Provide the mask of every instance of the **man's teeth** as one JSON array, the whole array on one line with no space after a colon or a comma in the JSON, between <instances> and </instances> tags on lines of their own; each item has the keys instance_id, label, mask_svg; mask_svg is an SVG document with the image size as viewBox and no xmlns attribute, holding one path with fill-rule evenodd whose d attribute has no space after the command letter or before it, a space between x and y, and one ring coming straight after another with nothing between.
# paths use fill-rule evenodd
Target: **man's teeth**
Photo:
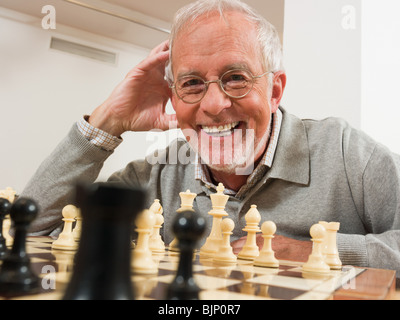
<instances>
[{"instance_id":1,"label":"man's teeth","mask_svg":"<svg viewBox=\"0 0 400 320\"><path fill-rule=\"evenodd\" d=\"M236 127L239 123L240 122L233 122L233 123L217 126L202 126L202 128L206 133L211 134L219 134L228 133L230 134L232 129Z\"/></svg>"}]
</instances>

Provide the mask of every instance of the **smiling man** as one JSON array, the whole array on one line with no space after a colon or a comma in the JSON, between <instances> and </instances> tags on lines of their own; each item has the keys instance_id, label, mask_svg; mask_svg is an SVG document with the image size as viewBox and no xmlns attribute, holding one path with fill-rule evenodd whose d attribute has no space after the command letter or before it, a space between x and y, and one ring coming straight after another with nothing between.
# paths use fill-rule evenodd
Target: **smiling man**
<instances>
[{"instance_id":1,"label":"smiling man","mask_svg":"<svg viewBox=\"0 0 400 320\"><path fill-rule=\"evenodd\" d=\"M279 105L286 85L286 75L282 66L282 53L279 38L273 26L242 2L234 0L200 0L181 9L176 15L170 40L157 46L144 61L131 70L105 101L89 115L74 125L68 135L45 161L27 186L23 194L37 199L42 209L39 218L30 229L33 234L58 234L62 228L61 208L71 201L76 179L94 182L104 162L122 141L121 134L127 131L165 130L178 125L187 139L173 142L167 149L157 152L165 156L166 163L157 163L153 154L143 160L131 162L122 170L112 175L108 181L121 181L132 186L140 185L148 190L148 207L154 199L160 199L164 209L164 222L162 235L167 245L173 238L171 227L172 219L180 204L179 193L188 189L197 195L193 206L211 221L211 217L206 214L211 208L210 195L215 192L217 184L223 182L228 199L226 210L235 223L232 239L236 252L245 242L245 215L251 205L256 204L263 220L273 220L277 226L277 234L272 243L278 258L306 261L311 249L308 232L311 226L321 220L341 222L337 238L338 248L343 264L400 269L400 158L361 132L352 128L343 120L331 118L319 121L298 119ZM196 152L194 161L172 161L171 156L190 149ZM165 112L165 107L170 98L177 114L171 115Z\"/></svg>"},{"instance_id":2,"label":"smiling man","mask_svg":"<svg viewBox=\"0 0 400 320\"><path fill-rule=\"evenodd\" d=\"M263 49L261 43L257 40L260 32L256 24L241 12L231 11L222 16L217 10L200 17L194 22L173 31L174 40L171 50L171 63L168 68L173 69L166 73L175 78L175 82L170 78L173 90L172 103L175 109L180 127L193 147L198 153L202 161L208 166L215 181L221 182L229 189L237 191L244 185L255 164L259 162L265 152L270 134L271 115L277 111L283 92L286 80L285 75L281 70L271 66L263 57ZM275 54L280 55L280 48L276 44L279 40L274 30L268 26L275 42L268 48L277 47ZM240 174L239 169L246 170L246 165L250 167L247 174Z\"/></svg>"}]
</instances>

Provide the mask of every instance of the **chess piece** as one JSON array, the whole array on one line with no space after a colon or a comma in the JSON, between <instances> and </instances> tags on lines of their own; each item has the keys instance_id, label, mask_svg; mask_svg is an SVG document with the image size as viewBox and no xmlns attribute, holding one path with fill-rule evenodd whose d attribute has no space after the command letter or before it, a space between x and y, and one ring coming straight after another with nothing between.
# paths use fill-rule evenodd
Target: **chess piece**
<instances>
[{"instance_id":1,"label":"chess piece","mask_svg":"<svg viewBox=\"0 0 400 320\"><path fill-rule=\"evenodd\" d=\"M133 252L133 260L132 265L134 273L139 274L157 274L158 270L157 265L154 261L152 257L152 252L149 246L149 238L156 220L155 214L151 210L145 209L140 213L136 219L136 224L137 228L134 230L138 233L137 244Z\"/></svg>"},{"instance_id":2,"label":"chess piece","mask_svg":"<svg viewBox=\"0 0 400 320\"><path fill-rule=\"evenodd\" d=\"M155 217L155 223L153 227L152 232L150 236L150 248L153 252L157 253L161 253L165 251L165 245L160 234L160 231L164 222L163 211L163 209L160 203L160 199L155 199L153 203L150 207L149 210L154 213Z\"/></svg>"},{"instance_id":3,"label":"chess piece","mask_svg":"<svg viewBox=\"0 0 400 320\"><path fill-rule=\"evenodd\" d=\"M195 300L199 299L199 293L200 289L196 283L193 276L193 264L192 266L193 254L198 241L204 233L206 225L206 221L194 211L184 211L176 216L173 223L173 231L178 240L179 252L180 252L178 268L174 279L167 288L167 299L174 300Z\"/></svg>"},{"instance_id":4,"label":"chess piece","mask_svg":"<svg viewBox=\"0 0 400 320\"><path fill-rule=\"evenodd\" d=\"M228 216L228 213L224 210L229 197L223 193L225 188L220 182L217 188L217 193L209 195L211 199L212 205L212 210L207 213L213 217L212 224L212 228L210 234L207 238L206 241L200 250L200 257L203 258L213 257L218 250L222 242L222 236L221 225L222 217Z\"/></svg>"},{"instance_id":5,"label":"chess piece","mask_svg":"<svg viewBox=\"0 0 400 320\"><path fill-rule=\"evenodd\" d=\"M68 205L63 208L62 212L64 224L63 231L59 234L58 239L53 242L52 247L53 249L62 250L77 250L77 246L78 247L72 232L73 223L77 214L77 208L73 205Z\"/></svg>"},{"instance_id":6,"label":"chess piece","mask_svg":"<svg viewBox=\"0 0 400 320\"><path fill-rule=\"evenodd\" d=\"M276 231L276 226L274 222L270 221L265 221L261 227L262 235L264 242L262 249L259 254L259 255L254 261L254 265L257 266L267 267L274 268L279 268L279 261L275 257L274 252L271 245L272 240Z\"/></svg>"},{"instance_id":7,"label":"chess piece","mask_svg":"<svg viewBox=\"0 0 400 320\"><path fill-rule=\"evenodd\" d=\"M337 246L337 232L340 227L340 222L330 222L320 221L319 223L324 226L326 230L326 234L323 242L322 253L324 257L325 261L330 267L331 270L340 270L342 266L342 263L339 257Z\"/></svg>"},{"instance_id":8,"label":"chess piece","mask_svg":"<svg viewBox=\"0 0 400 320\"><path fill-rule=\"evenodd\" d=\"M235 225L232 219L228 218L222 219L221 225L222 237L223 235L222 243L214 256L213 261L219 264L224 264L228 265L237 263L237 256L233 253L233 249L230 243L230 237Z\"/></svg>"},{"instance_id":9,"label":"chess piece","mask_svg":"<svg viewBox=\"0 0 400 320\"><path fill-rule=\"evenodd\" d=\"M129 188L124 185L97 183L86 187L79 184L76 190L76 204L81 209L82 221L82 232L78 250L75 256L75 263L72 275L63 298L67 300L101 300L134 299L134 294L131 279L131 226L136 216L144 207L145 192L141 189Z\"/></svg>"},{"instance_id":10,"label":"chess piece","mask_svg":"<svg viewBox=\"0 0 400 320\"><path fill-rule=\"evenodd\" d=\"M260 231L259 224L261 217L256 205L251 205L251 207L245 216L246 224L245 228L242 230L247 232L247 237L246 242L242 249L238 254L238 258L246 260L254 260L259 254L259 249L256 243L256 233Z\"/></svg>"},{"instance_id":11,"label":"chess piece","mask_svg":"<svg viewBox=\"0 0 400 320\"><path fill-rule=\"evenodd\" d=\"M322 245L326 232L325 228L320 224L314 224L310 229L310 234L312 238L313 246L312 251L309 257L307 262L303 265L302 269L306 272L321 273L329 273L330 269L329 265L325 263L324 258L322 254Z\"/></svg>"},{"instance_id":12,"label":"chess piece","mask_svg":"<svg viewBox=\"0 0 400 320\"><path fill-rule=\"evenodd\" d=\"M20 198L14 202L11 208L10 215L14 224L15 232L14 241L11 250L4 259L0 272L0 292L11 295L15 294L30 293L37 292L40 282L39 278L33 271L31 267L30 259L26 251L26 241L27 231L30 225L37 215L38 211L38 206L33 200L25 198Z\"/></svg>"},{"instance_id":13,"label":"chess piece","mask_svg":"<svg viewBox=\"0 0 400 320\"><path fill-rule=\"evenodd\" d=\"M13 188L9 187L5 188L7 189L1 190L0 191L0 198L4 198L8 200L11 204L15 201L17 197L16 192Z\"/></svg>"},{"instance_id":14,"label":"chess piece","mask_svg":"<svg viewBox=\"0 0 400 320\"><path fill-rule=\"evenodd\" d=\"M4 237L3 232L3 222L6 216L10 213L11 207L11 203L8 199L4 198L0 198L0 259L3 259L7 252L6 238Z\"/></svg>"},{"instance_id":15,"label":"chess piece","mask_svg":"<svg viewBox=\"0 0 400 320\"><path fill-rule=\"evenodd\" d=\"M185 211L193 211L193 202L196 196L196 193L191 193L189 189L185 191L187 192L180 192L179 195L181 199L181 204L180 208L176 211L178 214ZM169 250L172 251L178 251L178 241L176 237L175 237L169 245Z\"/></svg>"},{"instance_id":16,"label":"chess piece","mask_svg":"<svg viewBox=\"0 0 400 320\"><path fill-rule=\"evenodd\" d=\"M164 217L160 214L155 214L155 223L153 229L153 233L150 238L149 243L150 248L152 252L158 253L162 253L165 252L165 245L162 239L160 234L160 230L164 221Z\"/></svg>"},{"instance_id":17,"label":"chess piece","mask_svg":"<svg viewBox=\"0 0 400 320\"><path fill-rule=\"evenodd\" d=\"M80 240L81 232L82 220L81 213L79 208L76 208L76 215L75 217L76 223L72 233L73 233L74 240L78 242Z\"/></svg>"}]
</instances>

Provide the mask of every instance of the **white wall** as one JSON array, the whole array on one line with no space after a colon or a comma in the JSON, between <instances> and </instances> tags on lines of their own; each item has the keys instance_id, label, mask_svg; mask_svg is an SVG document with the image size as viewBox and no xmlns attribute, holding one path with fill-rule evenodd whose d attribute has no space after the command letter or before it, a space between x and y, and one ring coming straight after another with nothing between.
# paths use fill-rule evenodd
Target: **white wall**
<instances>
[{"instance_id":1,"label":"white wall","mask_svg":"<svg viewBox=\"0 0 400 320\"><path fill-rule=\"evenodd\" d=\"M389 147L392 151L400 154L400 103L398 98L400 67L400 21L397 16L400 11L400 0L285 0L284 54L288 83L282 104L291 112L303 118L321 119L330 116L342 117L355 127L364 131L373 138Z\"/></svg>"},{"instance_id":2,"label":"white wall","mask_svg":"<svg viewBox=\"0 0 400 320\"><path fill-rule=\"evenodd\" d=\"M43 160L66 134L72 125L84 114L90 114L92 110L105 100L115 86L122 80L126 73L148 54L148 50L62 26L58 24L56 30L45 30L40 27L41 23L35 18L19 14L15 12L0 8L0 133L2 142L0 164L0 189L10 186L20 192ZM122 167L130 160L143 157L148 151L149 143L154 146L154 141L146 142L145 134L126 134L125 142L107 162L100 178L105 178L112 172ZM117 64L113 65L58 51L49 48L51 35L117 53Z\"/></svg>"},{"instance_id":3,"label":"white wall","mask_svg":"<svg viewBox=\"0 0 400 320\"><path fill-rule=\"evenodd\" d=\"M361 125L362 129L379 141L383 143L396 153L400 154L400 102L399 98L400 86L400 21L398 16L400 11L400 1L396 0L362 0L362 66L363 64L362 75L363 86L362 95L362 110Z\"/></svg>"},{"instance_id":4,"label":"white wall","mask_svg":"<svg viewBox=\"0 0 400 320\"><path fill-rule=\"evenodd\" d=\"M288 78L286 90L282 103L288 111L302 118L309 118L320 119L332 116L345 118L349 123L358 128L360 127L361 93L361 63L360 59L361 45L361 36L359 16L355 16L355 26L349 28L346 14L341 11L349 5L355 8L357 14L360 14L360 0L285 0L285 21L283 46L284 50L284 63Z\"/></svg>"}]
</instances>

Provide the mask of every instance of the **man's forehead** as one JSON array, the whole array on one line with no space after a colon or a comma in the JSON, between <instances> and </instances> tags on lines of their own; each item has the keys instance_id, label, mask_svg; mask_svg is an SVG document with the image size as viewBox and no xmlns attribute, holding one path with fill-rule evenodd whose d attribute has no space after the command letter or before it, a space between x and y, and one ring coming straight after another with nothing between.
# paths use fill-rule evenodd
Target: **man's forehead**
<instances>
[{"instance_id":1,"label":"man's forehead","mask_svg":"<svg viewBox=\"0 0 400 320\"><path fill-rule=\"evenodd\" d=\"M254 64L258 64L255 58L259 58L259 46L256 29L246 18L242 13L234 12L222 18L219 13L212 16L206 16L199 18L179 33L179 34L174 40L172 51L173 67L176 73L175 77L182 77L186 75L201 75L200 69L204 69L205 66L218 65L216 72L221 74L225 71L233 69L245 69L253 72Z\"/></svg>"}]
</instances>

